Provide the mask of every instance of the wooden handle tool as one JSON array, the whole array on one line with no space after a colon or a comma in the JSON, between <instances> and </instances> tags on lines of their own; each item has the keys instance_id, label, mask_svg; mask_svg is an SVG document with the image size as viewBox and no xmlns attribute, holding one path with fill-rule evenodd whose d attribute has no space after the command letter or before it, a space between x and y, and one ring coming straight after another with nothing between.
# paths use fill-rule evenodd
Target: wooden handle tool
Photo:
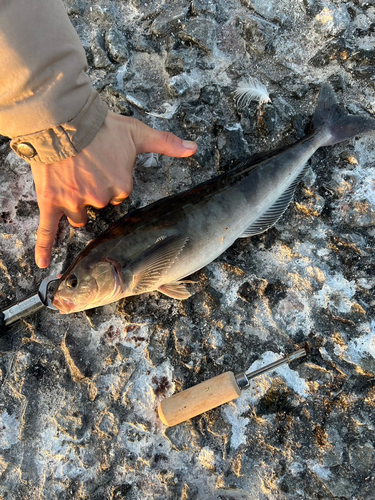
<instances>
[{"instance_id":1,"label":"wooden handle tool","mask_svg":"<svg viewBox=\"0 0 375 500\"><path fill-rule=\"evenodd\" d=\"M163 400L160 404L158 410L159 416L163 423L168 426L173 426L183 422L207 411L238 398L241 394L241 390L249 386L250 379L290 361L306 355L306 349L301 349L289 355L284 357L253 372L249 373L242 372L236 375L230 371L210 379L188 389Z\"/></svg>"}]
</instances>

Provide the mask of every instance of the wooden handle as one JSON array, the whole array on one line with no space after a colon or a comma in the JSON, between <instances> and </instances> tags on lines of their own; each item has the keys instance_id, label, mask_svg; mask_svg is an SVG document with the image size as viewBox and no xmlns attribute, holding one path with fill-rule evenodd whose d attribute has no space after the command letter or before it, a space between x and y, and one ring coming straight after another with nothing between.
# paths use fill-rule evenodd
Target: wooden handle
<instances>
[{"instance_id":1,"label":"wooden handle","mask_svg":"<svg viewBox=\"0 0 375 500\"><path fill-rule=\"evenodd\" d=\"M241 392L238 386L233 372L227 372L206 381L205 381L182 392L165 399L160 404L158 410L160 418L165 425L169 426L173 426L185 421L216 407L238 398Z\"/></svg>"}]
</instances>

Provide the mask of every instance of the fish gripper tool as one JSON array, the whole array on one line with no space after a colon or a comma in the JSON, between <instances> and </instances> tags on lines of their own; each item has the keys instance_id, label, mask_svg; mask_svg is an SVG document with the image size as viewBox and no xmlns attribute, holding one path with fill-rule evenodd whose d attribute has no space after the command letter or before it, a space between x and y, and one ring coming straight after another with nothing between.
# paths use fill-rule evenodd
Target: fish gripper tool
<instances>
[{"instance_id":1,"label":"fish gripper tool","mask_svg":"<svg viewBox=\"0 0 375 500\"><path fill-rule=\"evenodd\" d=\"M0 327L10 325L18 320L30 315L45 307L50 309L57 310L53 305L50 298L48 296L48 288L51 283L60 279L60 276L52 275L43 279L40 285L38 291L34 294L12 305L8 308L0 312Z\"/></svg>"}]
</instances>

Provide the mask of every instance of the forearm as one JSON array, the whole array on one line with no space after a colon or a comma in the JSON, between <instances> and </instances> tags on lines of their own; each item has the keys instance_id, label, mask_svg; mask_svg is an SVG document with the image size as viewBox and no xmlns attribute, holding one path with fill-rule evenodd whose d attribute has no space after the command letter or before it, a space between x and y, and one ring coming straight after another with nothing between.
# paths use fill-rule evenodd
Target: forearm
<instances>
[{"instance_id":1,"label":"forearm","mask_svg":"<svg viewBox=\"0 0 375 500\"><path fill-rule=\"evenodd\" d=\"M37 153L34 158L24 157L29 161L35 163L48 163L72 156L88 145L96 134L105 119L107 108L93 89L86 74L87 64L84 50L60 0L1 0L0 7L0 134L13 138L12 147L22 157L20 144L26 143L31 145Z\"/></svg>"}]
</instances>

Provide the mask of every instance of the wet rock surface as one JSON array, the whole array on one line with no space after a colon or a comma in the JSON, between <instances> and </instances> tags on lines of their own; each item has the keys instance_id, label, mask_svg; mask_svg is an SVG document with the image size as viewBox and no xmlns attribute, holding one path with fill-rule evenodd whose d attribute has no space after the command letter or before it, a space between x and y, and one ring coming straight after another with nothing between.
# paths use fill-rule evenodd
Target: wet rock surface
<instances>
[{"instance_id":1,"label":"wet rock surface","mask_svg":"<svg viewBox=\"0 0 375 500\"><path fill-rule=\"evenodd\" d=\"M4 499L141 499L224 500L373 499L375 484L375 318L374 314L375 258L375 138L372 134L317 151L310 161L307 174L298 187L293 202L278 223L265 234L237 242L218 259L194 275L193 296L182 303L157 293L130 298L98 309L67 316L45 310L12 326L0 340L0 497ZM88 226L73 231L65 221L61 222L49 272L58 274L87 243L127 211L181 190L223 172L246 156L291 144L305 135L322 81L329 80L351 113L375 114L374 43L375 8L372 2L293 1L187 0L157 2L65 0L65 4L87 52L92 82L114 110L140 119L150 125L198 142L200 151L193 158L182 160L160 157L150 168L139 162L134 172L134 192L122 206L91 212ZM3 307L32 293L47 274L34 265L34 248L38 218L30 168L10 151L7 140L0 138L0 302ZM158 404L165 397L229 370L255 369L305 345L309 356L253 380L239 399L171 429L163 426L157 415ZM239 109L232 94L239 82L253 75L266 84L273 102L259 107L256 102Z\"/></svg>"}]
</instances>

